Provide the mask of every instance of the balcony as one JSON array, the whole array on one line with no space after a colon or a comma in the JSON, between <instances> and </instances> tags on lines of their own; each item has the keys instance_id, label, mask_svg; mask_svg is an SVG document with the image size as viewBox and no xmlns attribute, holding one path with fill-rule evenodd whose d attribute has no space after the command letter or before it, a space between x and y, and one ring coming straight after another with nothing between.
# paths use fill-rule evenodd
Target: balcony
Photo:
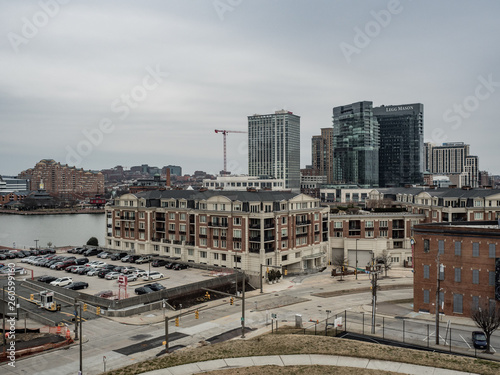
<instances>
[{"instance_id":1,"label":"balcony","mask_svg":"<svg viewBox=\"0 0 500 375\"><path fill-rule=\"evenodd\" d=\"M275 239L275 237L273 236L265 236L264 238L264 242L268 242L276 240Z\"/></svg>"},{"instance_id":2,"label":"balcony","mask_svg":"<svg viewBox=\"0 0 500 375\"><path fill-rule=\"evenodd\" d=\"M133 216L125 215L120 216L120 219L123 220L135 220L135 215Z\"/></svg>"},{"instance_id":3,"label":"balcony","mask_svg":"<svg viewBox=\"0 0 500 375\"><path fill-rule=\"evenodd\" d=\"M296 226L303 226L311 224L311 221L310 220L306 220L304 221L296 221Z\"/></svg>"},{"instance_id":4,"label":"balcony","mask_svg":"<svg viewBox=\"0 0 500 375\"><path fill-rule=\"evenodd\" d=\"M209 227L226 228L228 227L228 223L226 222L221 222L217 221L215 222L209 222L208 225Z\"/></svg>"},{"instance_id":5,"label":"balcony","mask_svg":"<svg viewBox=\"0 0 500 375\"><path fill-rule=\"evenodd\" d=\"M240 237L233 237L233 241L240 241L243 239Z\"/></svg>"},{"instance_id":6,"label":"balcony","mask_svg":"<svg viewBox=\"0 0 500 375\"><path fill-rule=\"evenodd\" d=\"M205 234L199 234L199 238L207 238L207 235Z\"/></svg>"},{"instance_id":7,"label":"balcony","mask_svg":"<svg viewBox=\"0 0 500 375\"><path fill-rule=\"evenodd\" d=\"M253 237L249 237L249 241L252 242L259 242L261 241L261 237L260 236L257 236Z\"/></svg>"},{"instance_id":8,"label":"balcony","mask_svg":"<svg viewBox=\"0 0 500 375\"><path fill-rule=\"evenodd\" d=\"M111 228L112 226L112 224L107 224L107 228Z\"/></svg>"}]
</instances>

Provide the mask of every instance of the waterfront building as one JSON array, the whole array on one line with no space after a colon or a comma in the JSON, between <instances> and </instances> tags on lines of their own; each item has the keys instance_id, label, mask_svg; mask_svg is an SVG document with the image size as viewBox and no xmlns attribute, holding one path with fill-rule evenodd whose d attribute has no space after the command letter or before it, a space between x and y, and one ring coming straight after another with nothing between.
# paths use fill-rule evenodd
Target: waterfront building
<instances>
[{"instance_id":1,"label":"waterfront building","mask_svg":"<svg viewBox=\"0 0 500 375\"><path fill-rule=\"evenodd\" d=\"M115 250L133 251L139 254L154 254L181 258L185 262L203 263L217 267L240 268L254 275L258 275L262 265L279 265L289 273L311 271L326 266L328 253L328 208L320 207L319 200L302 194L287 192L274 192L166 190L157 190L124 195L114 200L113 204L106 206L106 247Z\"/></svg>"},{"instance_id":2,"label":"waterfront building","mask_svg":"<svg viewBox=\"0 0 500 375\"><path fill-rule=\"evenodd\" d=\"M14 177L0 176L0 192L18 192L25 191L29 189L29 180L25 179L21 179Z\"/></svg>"},{"instance_id":3,"label":"waterfront building","mask_svg":"<svg viewBox=\"0 0 500 375\"><path fill-rule=\"evenodd\" d=\"M431 223L415 225L414 230L414 311L436 314L436 291L439 284L439 312L449 316L453 315L457 316L470 317L471 309L477 307L495 306L500 297L500 258L497 258L500 241L500 229L498 221L479 221L475 222Z\"/></svg>"},{"instance_id":4,"label":"waterfront building","mask_svg":"<svg viewBox=\"0 0 500 375\"><path fill-rule=\"evenodd\" d=\"M203 179L202 187L211 190L220 190L243 191L247 191L248 189L265 190L278 191L291 190L285 188L285 179L275 179L263 176L233 175L219 175L214 179Z\"/></svg>"},{"instance_id":5,"label":"waterfront building","mask_svg":"<svg viewBox=\"0 0 500 375\"><path fill-rule=\"evenodd\" d=\"M36 166L20 173L18 177L30 180L30 190L37 190L42 183L47 193L55 196L80 198L92 196L104 193L104 178L103 173L80 169L56 162L52 159L43 159L35 165Z\"/></svg>"},{"instance_id":6,"label":"waterfront building","mask_svg":"<svg viewBox=\"0 0 500 375\"><path fill-rule=\"evenodd\" d=\"M394 186L396 187L408 185L421 185L423 181L424 163L423 130L424 126L423 121L423 104L418 103L414 104L409 104L382 106L373 108L373 113L379 125L380 133L379 166L379 186L386 187Z\"/></svg>"},{"instance_id":7,"label":"waterfront building","mask_svg":"<svg viewBox=\"0 0 500 375\"><path fill-rule=\"evenodd\" d=\"M335 183L350 184L357 184L366 187L378 187L379 179L379 126L377 121L373 114L372 101L364 101L333 108L333 170L333 179Z\"/></svg>"},{"instance_id":8,"label":"waterfront building","mask_svg":"<svg viewBox=\"0 0 500 375\"><path fill-rule=\"evenodd\" d=\"M297 191L300 189L300 117L288 111L280 110L272 114L248 116L248 150L249 176L267 176L285 181L285 188Z\"/></svg>"}]
</instances>

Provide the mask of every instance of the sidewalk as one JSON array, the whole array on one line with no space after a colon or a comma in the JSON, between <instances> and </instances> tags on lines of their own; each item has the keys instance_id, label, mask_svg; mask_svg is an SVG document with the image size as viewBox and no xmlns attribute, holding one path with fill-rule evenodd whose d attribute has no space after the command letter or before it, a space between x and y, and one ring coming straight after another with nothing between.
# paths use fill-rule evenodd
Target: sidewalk
<instances>
[{"instance_id":1,"label":"sidewalk","mask_svg":"<svg viewBox=\"0 0 500 375\"><path fill-rule=\"evenodd\" d=\"M284 367L289 366L334 366L389 371L397 373L417 375L425 374L444 375L467 375L471 373L404 363L352 357L321 355L276 355L272 356L244 357L213 360L209 361L192 363L143 373L149 375L184 375L195 374L204 372L256 366L266 366L271 365Z\"/></svg>"}]
</instances>

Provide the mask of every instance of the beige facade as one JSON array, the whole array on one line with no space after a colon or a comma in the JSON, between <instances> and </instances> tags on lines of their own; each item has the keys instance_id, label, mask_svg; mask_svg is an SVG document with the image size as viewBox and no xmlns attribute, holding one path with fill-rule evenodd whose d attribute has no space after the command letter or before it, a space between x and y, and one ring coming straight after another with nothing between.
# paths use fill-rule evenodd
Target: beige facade
<instances>
[{"instance_id":1,"label":"beige facade","mask_svg":"<svg viewBox=\"0 0 500 375\"><path fill-rule=\"evenodd\" d=\"M154 254L180 258L184 262L206 263L213 266L242 269L254 275L259 274L261 265L281 266L288 272L300 272L316 269L327 265L328 247L328 208L320 207L318 200L305 195L287 192L187 191L153 191L125 195L115 200L113 205L106 207L107 221L106 247L117 250L133 251L139 254Z\"/></svg>"}]
</instances>

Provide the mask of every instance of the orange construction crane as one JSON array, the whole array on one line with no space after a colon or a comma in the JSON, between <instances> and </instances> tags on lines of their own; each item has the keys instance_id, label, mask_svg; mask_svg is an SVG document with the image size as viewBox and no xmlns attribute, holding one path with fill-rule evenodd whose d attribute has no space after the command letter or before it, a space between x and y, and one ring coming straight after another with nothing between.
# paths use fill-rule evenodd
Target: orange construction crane
<instances>
[{"instance_id":1,"label":"orange construction crane","mask_svg":"<svg viewBox=\"0 0 500 375\"><path fill-rule=\"evenodd\" d=\"M223 173L224 175L227 174L227 166L226 147L226 137L228 133L247 133L246 131L242 131L226 130L221 130L215 129L215 133L221 133L223 134L223 138L224 156L224 166Z\"/></svg>"}]
</instances>

